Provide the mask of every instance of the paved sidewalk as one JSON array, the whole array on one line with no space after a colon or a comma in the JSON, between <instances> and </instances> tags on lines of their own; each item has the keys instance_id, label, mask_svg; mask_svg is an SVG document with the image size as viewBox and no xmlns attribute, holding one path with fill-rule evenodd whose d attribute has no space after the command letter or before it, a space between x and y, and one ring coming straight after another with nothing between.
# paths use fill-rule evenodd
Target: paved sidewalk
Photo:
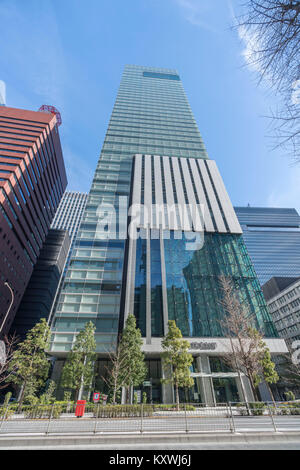
<instances>
[{"instance_id":1,"label":"paved sidewalk","mask_svg":"<svg viewBox=\"0 0 300 470\"><path fill-rule=\"evenodd\" d=\"M238 433L234 434L194 434L188 435L184 434L143 436L144 435L126 436L90 436L70 435L66 436L58 435L46 436L6 437L2 436L0 439L0 450L68 450L121 450L214 450L300 450L300 433L253 433L249 434L243 433Z\"/></svg>"}]
</instances>

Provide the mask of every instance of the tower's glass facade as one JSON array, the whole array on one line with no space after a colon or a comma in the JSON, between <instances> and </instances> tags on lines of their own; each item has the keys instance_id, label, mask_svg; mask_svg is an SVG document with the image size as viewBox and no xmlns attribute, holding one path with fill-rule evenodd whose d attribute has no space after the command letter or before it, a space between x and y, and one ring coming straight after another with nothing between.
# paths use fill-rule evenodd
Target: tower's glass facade
<instances>
[{"instance_id":1,"label":"tower's glass facade","mask_svg":"<svg viewBox=\"0 0 300 470\"><path fill-rule=\"evenodd\" d=\"M97 352L106 352L116 344L118 330L125 251L125 240L108 236L106 241L100 238L99 225L104 214L98 210L101 204L113 204L118 216L120 212L119 196L130 196L132 175L132 161L135 154L156 155L207 160L208 156L187 99L178 73L174 70L135 66L126 66L123 75L94 177L80 228L77 235L67 274L58 302L53 323L52 352L62 353L70 350L76 333L83 328L86 322L92 320L96 326ZM186 336L221 336L217 320L219 311L217 281L218 275L224 272L236 276L242 296L247 299L260 327L271 337L273 332L267 311L241 237L237 235L207 234L207 245L197 253L188 252L189 259L176 260L176 254L180 253L181 247L173 245L177 240L165 240L163 247L159 240L151 240L150 258L147 265L147 242L141 239L137 241L136 251L134 299L133 309L139 326L145 336L146 323L151 324L151 335L158 338L164 335L163 300L163 277L161 269L161 251L164 250L167 285L167 298L169 317L176 320ZM147 268L150 274L150 288L151 322L147 316L146 307L147 288ZM127 209L115 227L117 232L127 223ZM170 178L176 188L176 177L172 172ZM224 222L216 220L214 225ZM215 205L221 204L214 198ZM180 164L181 172L186 170Z\"/></svg>"},{"instance_id":2,"label":"tower's glass facade","mask_svg":"<svg viewBox=\"0 0 300 470\"><path fill-rule=\"evenodd\" d=\"M254 320L254 326L269 337L273 337L275 333L259 283L241 235L229 234L205 234L203 249L186 251L185 247L186 239L177 240L173 231L169 238L163 241L164 258L166 275L166 287L168 318L175 321L185 337L221 337L227 334L222 330L223 307L219 304L223 294L220 287L219 276L224 275L230 277L239 293L241 302L245 302ZM156 324L162 325L161 278L161 271L156 267L155 276L151 275L151 301L153 298L157 301L151 305L152 327L152 336L164 336L163 328L157 329ZM156 257L157 266L161 267L159 247L156 240L151 240L150 247L151 258Z\"/></svg>"},{"instance_id":3,"label":"tower's glass facade","mask_svg":"<svg viewBox=\"0 0 300 470\"><path fill-rule=\"evenodd\" d=\"M206 151L179 77L175 70L135 66L125 66L121 82L92 184L80 229L77 236L65 282L57 306L53 323L52 352L66 352L70 350L76 333L90 320L94 321L97 329L96 337L98 353L106 351L114 345L117 339L125 240L101 240L97 234L97 224L100 218L98 208L100 204L114 204L118 213L118 196L129 196L133 155L137 153L202 158L208 158Z\"/></svg>"}]
</instances>

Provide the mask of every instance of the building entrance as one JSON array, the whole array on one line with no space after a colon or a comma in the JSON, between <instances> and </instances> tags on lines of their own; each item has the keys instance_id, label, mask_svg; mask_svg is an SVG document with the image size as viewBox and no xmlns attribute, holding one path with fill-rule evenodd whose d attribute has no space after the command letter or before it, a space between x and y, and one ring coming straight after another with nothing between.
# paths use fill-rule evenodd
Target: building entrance
<instances>
[{"instance_id":1,"label":"building entrance","mask_svg":"<svg viewBox=\"0 0 300 470\"><path fill-rule=\"evenodd\" d=\"M236 379L231 377L226 378L214 378L212 379L215 398L216 403L220 403L239 402L239 395L236 383Z\"/></svg>"}]
</instances>

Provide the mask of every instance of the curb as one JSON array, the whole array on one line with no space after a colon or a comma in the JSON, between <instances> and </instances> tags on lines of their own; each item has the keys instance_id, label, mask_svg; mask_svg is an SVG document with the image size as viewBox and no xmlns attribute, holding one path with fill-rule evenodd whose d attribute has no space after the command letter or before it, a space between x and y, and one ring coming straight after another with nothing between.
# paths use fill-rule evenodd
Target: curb
<instances>
[{"instance_id":1,"label":"curb","mask_svg":"<svg viewBox=\"0 0 300 470\"><path fill-rule=\"evenodd\" d=\"M140 444L161 444L162 442L167 444L186 443L209 443L217 445L219 443L253 444L279 442L293 442L298 441L300 447L300 432L281 433L244 433L226 434L222 433L214 434L201 434L197 433L189 434L157 434L153 435L149 434L145 435L105 435L70 435L32 436L0 436L0 449L8 449L16 447L36 447L59 446L57 447L72 445L84 446L93 445L126 445L131 444L135 445Z\"/></svg>"}]
</instances>

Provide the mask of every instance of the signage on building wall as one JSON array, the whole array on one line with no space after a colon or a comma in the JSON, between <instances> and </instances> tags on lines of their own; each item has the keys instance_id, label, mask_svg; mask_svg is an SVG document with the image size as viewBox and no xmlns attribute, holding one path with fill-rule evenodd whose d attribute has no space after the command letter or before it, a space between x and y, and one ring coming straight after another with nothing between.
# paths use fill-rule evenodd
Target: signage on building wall
<instances>
[{"instance_id":1,"label":"signage on building wall","mask_svg":"<svg viewBox=\"0 0 300 470\"><path fill-rule=\"evenodd\" d=\"M213 342L192 342L190 345L190 349L195 350L210 350L208 351L215 350L217 347L217 343Z\"/></svg>"}]
</instances>

